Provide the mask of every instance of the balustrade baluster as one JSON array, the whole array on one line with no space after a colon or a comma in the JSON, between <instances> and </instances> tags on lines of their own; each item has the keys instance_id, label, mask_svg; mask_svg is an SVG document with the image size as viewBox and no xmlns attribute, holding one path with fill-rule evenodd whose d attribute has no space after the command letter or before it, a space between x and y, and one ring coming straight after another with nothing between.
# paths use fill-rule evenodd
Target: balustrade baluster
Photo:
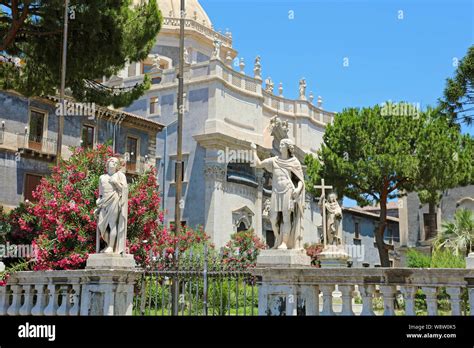
<instances>
[{"instance_id":1,"label":"balustrade baluster","mask_svg":"<svg viewBox=\"0 0 474 348\"><path fill-rule=\"evenodd\" d=\"M437 288L435 287L422 287L423 292L426 296L427 310L427 312L429 316L433 316L438 314L437 297Z\"/></svg>"},{"instance_id":2,"label":"balustrade baluster","mask_svg":"<svg viewBox=\"0 0 474 348\"><path fill-rule=\"evenodd\" d=\"M447 294L450 296L451 310L451 315L461 315L461 288L459 287L447 287L446 290Z\"/></svg>"},{"instance_id":3,"label":"balustrade baluster","mask_svg":"<svg viewBox=\"0 0 474 348\"><path fill-rule=\"evenodd\" d=\"M359 286L359 291L361 295L362 299L362 310L361 315L366 316L371 316L375 315L373 309L373 297L375 290L375 285L365 284L361 286Z\"/></svg>"},{"instance_id":4,"label":"balustrade baluster","mask_svg":"<svg viewBox=\"0 0 474 348\"><path fill-rule=\"evenodd\" d=\"M19 313L20 306L21 302L21 298L23 290L23 287L20 285L12 285L11 288L12 293L13 297L12 298L12 302L7 311L8 316L17 316Z\"/></svg>"},{"instance_id":5,"label":"balustrade baluster","mask_svg":"<svg viewBox=\"0 0 474 348\"><path fill-rule=\"evenodd\" d=\"M51 316L56 314L57 304L57 300L56 285L54 284L49 284L47 285L48 295L47 293L48 299L48 303L45 309L44 310L44 315L47 316Z\"/></svg>"},{"instance_id":6,"label":"balustrade baluster","mask_svg":"<svg viewBox=\"0 0 474 348\"><path fill-rule=\"evenodd\" d=\"M36 302L31 311L31 315L38 316L43 315L43 311L45 306L46 300L46 295L44 291L45 285L43 284L35 284L34 286L36 293Z\"/></svg>"},{"instance_id":7,"label":"balustrade baluster","mask_svg":"<svg viewBox=\"0 0 474 348\"><path fill-rule=\"evenodd\" d=\"M10 290L9 286L3 286L1 287L0 288L0 315L5 315L7 312L9 305L9 298Z\"/></svg>"},{"instance_id":8,"label":"balustrade baluster","mask_svg":"<svg viewBox=\"0 0 474 348\"><path fill-rule=\"evenodd\" d=\"M323 294L323 307L321 313L321 315L326 316L334 315L335 314L333 310L333 296L332 294L335 288L335 285L320 285L320 288Z\"/></svg>"},{"instance_id":9,"label":"balustrade baluster","mask_svg":"<svg viewBox=\"0 0 474 348\"><path fill-rule=\"evenodd\" d=\"M32 287L33 286L29 284L23 286L24 290L24 302L19 311L19 315L25 316L31 314L31 311L33 303L33 298L34 292Z\"/></svg>"},{"instance_id":10,"label":"balustrade baluster","mask_svg":"<svg viewBox=\"0 0 474 348\"><path fill-rule=\"evenodd\" d=\"M395 315L394 307L394 303L396 290L395 286L387 285L383 285L379 287L381 292L382 293L384 305L384 311L383 315L386 316L391 316Z\"/></svg>"},{"instance_id":11,"label":"balustrade baluster","mask_svg":"<svg viewBox=\"0 0 474 348\"><path fill-rule=\"evenodd\" d=\"M68 285L61 285L59 289L59 296L61 299L61 304L57 310L57 312L56 312L58 316L63 316L67 315L68 311Z\"/></svg>"},{"instance_id":12,"label":"balustrade baluster","mask_svg":"<svg viewBox=\"0 0 474 348\"><path fill-rule=\"evenodd\" d=\"M69 315L71 316L75 316L79 315L80 303L80 290L81 288L79 284L73 284L71 293L70 294L70 299L71 307L69 311Z\"/></svg>"},{"instance_id":13,"label":"balustrade baluster","mask_svg":"<svg viewBox=\"0 0 474 348\"><path fill-rule=\"evenodd\" d=\"M414 286L402 286L400 290L403 295L405 306L405 315L408 316L412 316L416 315L415 310L415 295L417 291L418 288Z\"/></svg>"},{"instance_id":14,"label":"balustrade baluster","mask_svg":"<svg viewBox=\"0 0 474 348\"><path fill-rule=\"evenodd\" d=\"M470 311L470 315L473 316L474 316L474 287L469 287L471 288L468 288L469 301Z\"/></svg>"},{"instance_id":15,"label":"balustrade baluster","mask_svg":"<svg viewBox=\"0 0 474 348\"><path fill-rule=\"evenodd\" d=\"M354 315L354 313L352 309L352 293L354 289L353 285L339 285L339 291L341 292L342 304L342 309L340 314L343 315L349 316L350 315Z\"/></svg>"}]
</instances>

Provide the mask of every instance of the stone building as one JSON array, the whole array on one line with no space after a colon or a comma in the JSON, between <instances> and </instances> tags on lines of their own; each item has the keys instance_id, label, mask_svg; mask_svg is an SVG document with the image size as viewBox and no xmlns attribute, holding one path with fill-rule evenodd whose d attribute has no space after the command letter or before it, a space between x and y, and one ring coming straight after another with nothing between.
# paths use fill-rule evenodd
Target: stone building
<instances>
[{"instance_id":1,"label":"stone building","mask_svg":"<svg viewBox=\"0 0 474 348\"><path fill-rule=\"evenodd\" d=\"M17 206L21 201L34 199L31 194L42 177L49 174L51 166L55 164L57 143L57 98L27 98L12 91L0 91L0 205L10 208ZM164 127L157 122L125 112L96 106L89 115L78 114L65 116L62 150L62 158L68 158L71 153L70 148L75 146L92 147L99 143L111 142L117 154L127 154L127 174L132 176L143 171L147 165L155 165L156 149L156 135ZM80 105L69 102L69 106ZM72 111L76 108L67 108Z\"/></svg>"},{"instance_id":2,"label":"stone building","mask_svg":"<svg viewBox=\"0 0 474 348\"><path fill-rule=\"evenodd\" d=\"M379 211L377 207L353 207L351 208L343 208L343 221L342 221L344 241L353 262L352 267L375 267L380 266L380 259L378 250L375 241L375 232L378 226L379 218ZM396 203L389 203L387 214L387 225L384 236L384 241L389 247L389 255L391 266L394 267L400 266L400 257L398 251L400 244L399 228L398 209Z\"/></svg>"},{"instance_id":3,"label":"stone building","mask_svg":"<svg viewBox=\"0 0 474 348\"><path fill-rule=\"evenodd\" d=\"M421 204L417 193L410 193L405 197L403 197L400 206L400 244L404 249L416 247L429 251L431 247L431 241L440 229L443 221L452 221L457 210L464 209L474 211L474 185L470 185L446 190L443 194L434 217L430 217L428 204ZM435 219L437 231L430 232L428 229L428 219Z\"/></svg>"},{"instance_id":4,"label":"stone building","mask_svg":"<svg viewBox=\"0 0 474 348\"><path fill-rule=\"evenodd\" d=\"M258 56L253 63L238 59L231 32L221 33L215 30L211 20L197 0L187 0L185 25L185 107L183 137L183 154L184 166L183 181L182 222L192 227L202 225L217 247L224 245L235 231L252 228L271 245L273 235L265 210L266 201L270 196L271 178L262 170L256 170L251 166L250 143L256 143L261 159L277 153L277 139L287 136L295 141L298 157L302 162L306 153L314 153L319 149L326 125L332 121L334 114L323 110L321 97L314 106L312 94L307 97L306 82L302 81L299 86L297 80L292 88L300 90L299 99L294 100L283 97L283 85L276 88L270 77L263 83L262 68L263 61ZM145 73L152 79L152 88L143 96L125 110L158 121L166 126L157 139L157 161L167 223L174 223L176 138L177 132L177 76L179 48L179 0L158 0L164 19L163 25L151 54L145 61L131 63L115 77L105 82L112 86L131 86L143 80ZM320 214L312 198L308 196L304 232L305 242L315 241L317 225L321 224Z\"/></svg>"}]
</instances>

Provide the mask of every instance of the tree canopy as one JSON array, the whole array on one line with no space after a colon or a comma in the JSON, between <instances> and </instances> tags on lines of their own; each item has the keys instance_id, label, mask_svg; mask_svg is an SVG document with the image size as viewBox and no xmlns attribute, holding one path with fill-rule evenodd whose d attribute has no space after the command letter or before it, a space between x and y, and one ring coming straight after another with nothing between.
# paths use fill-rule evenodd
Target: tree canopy
<instances>
[{"instance_id":1,"label":"tree canopy","mask_svg":"<svg viewBox=\"0 0 474 348\"><path fill-rule=\"evenodd\" d=\"M339 194L355 200L362 206L379 202L381 210L376 239L382 266L389 267L388 250L383 240L386 224L386 209L387 201L408 192L425 190L434 192L455 186L462 180L471 180L473 164L472 140L469 135L462 135L457 127L452 127L446 117L439 117L437 110L429 110L411 115L383 115L381 107L377 105L373 107L345 109L335 117L334 123L327 127L324 137L324 143L318 153L318 158L307 158L309 184L313 185L322 177L326 178Z\"/></svg>"},{"instance_id":2,"label":"tree canopy","mask_svg":"<svg viewBox=\"0 0 474 348\"><path fill-rule=\"evenodd\" d=\"M112 90L95 82L105 77L109 78L124 68L126 63L140 61L146 58L153 47L162 22L162 17L155 1L146 2L133 8L131 0L103 0L99 1L71 0L69 10L66 85L71 91L74 98L86 102L95 102L101 105L112 105L119 107L129 105L149 88L149 79L145 78L143 82L124 90ZM0 67L0 89L14 89L28 96L54 94L60 84L61 57L64 15L64 0L0 0L0 53L3 57ZM10 57L18 58L17 62L12 61Z\"/></svg>"},{"instance_id":3,"label":"tree canopy","mask_svg":"<svg viewBox=\"0 0 474 348\"><path fill-rule=\"evenodd\" d=\"M464 122L469 125L471 125L474 119L474 46L471 46L468 50L467 54L459 63L456 70L455 77L447 79L446 87L444 91L444 96L440 101L440 105L453 121Z\"/></svg>"}]
</instances>

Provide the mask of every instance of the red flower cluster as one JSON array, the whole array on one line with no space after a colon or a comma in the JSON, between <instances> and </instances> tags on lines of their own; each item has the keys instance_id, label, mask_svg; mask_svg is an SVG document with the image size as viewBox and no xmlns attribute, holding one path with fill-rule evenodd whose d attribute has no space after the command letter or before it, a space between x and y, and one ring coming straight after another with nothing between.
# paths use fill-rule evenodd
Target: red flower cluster
<instances>
[{"instance_id":1,"label":"red flower cluster","mask_svg":"<svg viewBox=\"0 0 474 348\"><path fill-rule=\"evenodd\" d=\"M231 235L231 239L224 248L223 253L223 262L232 269L246 269L255 267L258 254L262 249L266 249L268 247L254 234L253 230L236 232L235 234Z\"/></svg>"},{"instance_id":2,"label":"red flower cluster","mask_svg":"<svg viewBox=\"0 0 474 348\"><path fill-rule=\"evenodd\" d=\"M319 254L323 251L324 247L324 245L320 244L313 244L309 245L305 245L306 254L311 257L312 263L312 265L319 267Z\"/></svg>"}]
</instances>

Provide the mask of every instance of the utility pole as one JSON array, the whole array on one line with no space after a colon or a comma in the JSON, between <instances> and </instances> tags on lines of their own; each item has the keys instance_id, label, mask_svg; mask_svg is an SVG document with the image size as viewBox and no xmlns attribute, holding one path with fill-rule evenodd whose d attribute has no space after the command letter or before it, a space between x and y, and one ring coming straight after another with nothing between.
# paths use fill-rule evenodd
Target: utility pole
<instances>
[{"instance_id":1,"label":"utility pole","mask_svg":"<svg viewBox=\"0 0 474 348\"><path fill-rule=\"evenodd\" d=\"M61 107L62 105L60 117L59 115L58 118L57 145L56 156L56 162L58 166L61 158L62 138L64 126L64 117L66 108L65 97L65 83L66 77L67 55L67 50L68 22L69 12L68 14L69 6L69 0L65 0L64 19L63 39L62 56L61 82L60 97Z\"/></svg>"},{"instance_id":2,"label":"utility pole","mask_svg":"<svg viewBox=\"0 0 474 348\"><path fill-rule=\"evenodd\" d=\"M185 0L181 0L180 19L179 59L178 88L177 109L178 107L177 128L177 152L175 176L176 189L175 204L175 214L174 231L175 235L180 234L181 222L181 207L182 185L182 173L183 169L182 164L182 133L183 125L184 103L184 47L185 13ZM179 305L178 301L179 297L179 283L175 277L172 284L172 311L173 315L178 315L179 309ZM176 249L175 258L176 262L178 262L178 254Z\"/></svg>"},{"instance_id":3,"label":"utility pole","mask_svg":"<svg viewBox=\"0 0 474 348\"><path fill-rule=\"evenodd\" d=\"M177 136L177 151L175 177L176 188L175 207L175 234L180 233L181 221L181 210L182 188L182 174L183 170L182 151L183 116L184 114L184 60L185 12L185 0L181 0L180 21L179 59L178 88L177 105L178 113Z\"/></svg>"}]
</instances>

